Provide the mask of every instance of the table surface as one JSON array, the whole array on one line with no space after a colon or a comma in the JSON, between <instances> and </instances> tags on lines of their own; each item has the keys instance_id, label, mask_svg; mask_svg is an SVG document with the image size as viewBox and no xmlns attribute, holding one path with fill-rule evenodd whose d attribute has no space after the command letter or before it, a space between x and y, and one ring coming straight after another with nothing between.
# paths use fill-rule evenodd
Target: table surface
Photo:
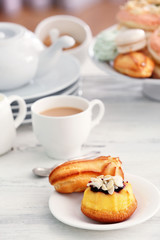
<instances>
[{"instance_id":1,"label":"table surface","mask_svg":"<svg viewBox=\"0 0 160 240\"><path fill-rule=\"evenodd\" d=\"M49 183L47 178L38 178L32 175L32 168L40 166L50 167L54 164L55 160L51 159L46 156L42 147L37 141L33 133L31 124L27 124L21 126L18 130L13 150L0 158L0 240L17 240L34 239L38 240L47 239L66 240L91 238L92 239L115 239L119 238L124 240L133 239L157 240L160 239L160 211L147 221L139 225L125 229L112 231L92 231L79 229L68 226L60 222L52 216L48 206L48 199L54 189ZM141 176L149 180L159 188L160 184L160 176L159 172L160 166L160 103L145 98L142 93L142 85L133 81L126 82L122 82L115 80L110 76L105 75L88 61L82 72L84 76L82 82L83 96L90 100L95 98L99 98L104 102L106 110L104 117L100 124L92 130L84 146L83 151L88 152L95 150L101 151L101 155L106 155L119 156L123 164L124 171Z\"/></svg>"}]
</instances>

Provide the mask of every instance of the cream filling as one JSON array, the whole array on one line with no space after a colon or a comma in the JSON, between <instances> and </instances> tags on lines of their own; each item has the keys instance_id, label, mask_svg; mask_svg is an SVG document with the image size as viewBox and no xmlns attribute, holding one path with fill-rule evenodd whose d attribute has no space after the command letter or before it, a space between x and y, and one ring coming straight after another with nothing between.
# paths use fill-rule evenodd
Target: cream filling
<instances>
[{"instance_id":1,"label":"cream filling","mask_svg":"<svg viewBox=\"0 0 160 240\"><path fill-rule=\"evenodd\" d=\"M136 51L144 48L147 44L147 43L146 39L144 39L140 41L135 43L126 44L117 46L118 52L121 53L126 53Z\"/></svg>"}]
</instances>

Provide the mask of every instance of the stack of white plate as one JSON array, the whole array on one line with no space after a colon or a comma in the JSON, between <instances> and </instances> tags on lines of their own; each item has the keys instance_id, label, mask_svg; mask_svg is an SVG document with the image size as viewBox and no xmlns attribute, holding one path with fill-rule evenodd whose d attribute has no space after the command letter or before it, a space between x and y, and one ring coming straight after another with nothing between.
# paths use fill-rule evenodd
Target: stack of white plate
<instances>
[{"instance_id":1,"label":"stack of white plate","mask_svg":"<svg viewBox=\"0 0 160 240\"><path fill-rule=\"evenodd\" d=\"M27 114L25 119L23 123L30 123L31 121L31 105L36 101L39 99L50 96L59 95L78 95L80 91L80 64L73 56L63 53L57 63L53 66L52 70L44 76L35 78L35 79L30 82L29 84L17 89L12 90L3 92L6 96L17 95L21 96L25 101L27 106ZM14 118L16 118L17 115L19 111L19 106L16 101L11 105Z\"/></svg>"}]
</instances>

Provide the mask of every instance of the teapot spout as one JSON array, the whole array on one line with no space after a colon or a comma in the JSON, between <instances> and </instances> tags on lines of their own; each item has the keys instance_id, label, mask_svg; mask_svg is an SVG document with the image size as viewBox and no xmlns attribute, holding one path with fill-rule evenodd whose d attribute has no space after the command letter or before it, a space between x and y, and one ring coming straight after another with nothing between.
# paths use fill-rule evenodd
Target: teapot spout
<instances>
[{"instance_id":1,"label":"teapot spout","mask_svg":"<svg viewBox=\"0 0 160 240\"><path fill-rule=\"evenodd\" d=\"M68 36L63 36L59 38L58 38L55 43L53 43L50 47L46 48L40 53L39 57L39 61L37 73L38 76L42 76L43 75L48 73L46 72L49 72L58 60L63 48L67 48L71 47L75 44L75 40L72 37Z\"/></svg>"}]
</instances>

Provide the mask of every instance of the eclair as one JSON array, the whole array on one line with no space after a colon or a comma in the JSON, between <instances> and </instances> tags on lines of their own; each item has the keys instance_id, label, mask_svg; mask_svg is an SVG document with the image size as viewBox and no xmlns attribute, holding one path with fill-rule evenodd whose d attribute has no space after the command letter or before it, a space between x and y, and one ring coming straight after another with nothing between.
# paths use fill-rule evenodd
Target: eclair
<instances>
[{"instance_id":1,"label":"eclair","mask_svg":"<svg viewBox=\"0 0 160 240\"><path fill-rule=\"evenodd\" d=\"M97 158L89 160L75 160L66 162L53 169L49 176L49 180L50 184L54 186L55 190L61 193L83 192L86 188L87 184L90 180L92 177L96 177L100 175L110 175L114 176L118 175L124 178L124 174L122 168L122 164L119 158L117 157L106 156L102 156Z\"/></svg>"}]
</instances>

